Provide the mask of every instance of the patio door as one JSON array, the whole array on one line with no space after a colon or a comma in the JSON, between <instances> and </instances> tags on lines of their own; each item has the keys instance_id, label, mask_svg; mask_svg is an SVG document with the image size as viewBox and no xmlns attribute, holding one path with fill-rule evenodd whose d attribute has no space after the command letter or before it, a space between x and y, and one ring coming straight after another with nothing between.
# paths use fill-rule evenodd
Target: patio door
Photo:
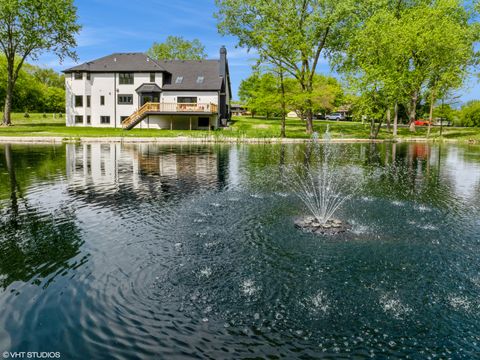
<instances>
[{"instance_id":1,"label":"patio door","mask_svg":"<svg viewBox=\"0 0 480 360\"><path fill-rule=\"evenodd\" d=\"M141 97L141 106L142 106L149 102L152 102L152 96L144 94L142 94Z\"/></svg>"},{"instance_id":2,"label":"patio door","mask_svg":"<svg viewBox=\"0 0 480 360\"><path fill-rule=\"evenodd\" d=\"M158 103L160 102L160 94L158 93L149 93L147 94L142 94L141 97L141 106L149 102Z\"/></svg>"}]
</instances>

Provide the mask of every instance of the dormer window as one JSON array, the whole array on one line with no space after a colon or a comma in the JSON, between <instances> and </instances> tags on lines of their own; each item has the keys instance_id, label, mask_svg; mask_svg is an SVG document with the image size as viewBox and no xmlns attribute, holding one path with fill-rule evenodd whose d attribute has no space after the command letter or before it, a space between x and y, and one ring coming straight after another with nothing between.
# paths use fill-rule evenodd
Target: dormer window
<instances>
[{"instance_id":1,"label":"dormer window","mask_svg":"<svg viewBox=\"0 0 480 360\"><path fill-rule=\"evenodd\" d=\"M181 84L183 81L183 76L178 76L175 81L175 84Z\"/></svg>"},{"instance_id":2,"label":"dormer window","mask_svg":"<svg viewBox=\"0 0 480 360\"><path fill-rule=\"evenodd\" d=\"M198 84L202 84L204 81L204 76L198 76L196 82Z\"/></svg>"}]
</instances>

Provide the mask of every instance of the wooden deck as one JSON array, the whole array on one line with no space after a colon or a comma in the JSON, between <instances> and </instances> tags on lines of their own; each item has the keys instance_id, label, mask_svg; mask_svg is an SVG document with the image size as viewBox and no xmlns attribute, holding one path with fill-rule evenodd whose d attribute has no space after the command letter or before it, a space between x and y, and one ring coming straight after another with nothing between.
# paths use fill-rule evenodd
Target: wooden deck
<instances>
[{"instance_id":1,"label":"wooden deck","mask_svg":"<svg viewBox=\"0 0 480 360\"><path fill-rule=\"evenodd\" d=\"M145 104L122 122L122 127L127 130L129 130L136 126L146 115L153 114L215 114L218 112L218 108L217 104L209 103L157 103L149 102Z\"/></svg>"}]
</instances>

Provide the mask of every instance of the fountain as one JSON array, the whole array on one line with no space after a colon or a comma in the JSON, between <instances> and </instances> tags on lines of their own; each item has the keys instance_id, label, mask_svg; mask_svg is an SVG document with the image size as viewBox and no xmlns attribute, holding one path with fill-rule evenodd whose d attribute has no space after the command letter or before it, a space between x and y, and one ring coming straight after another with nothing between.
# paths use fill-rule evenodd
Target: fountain
<instances>
[{"instance_id":1,"label":"fountain","mask_svg":"<svg viewBox=\"0 0 480 360\"><path fill-rule=\"evenodd\" d=\"M286 172L287 176L288 185L293 187L297 196L303 203L310 213L309 215L299 217L295 219L295 226L303 230L317 234L322 234L335 235L346 231L351 228L350 224L333 217L342 204L351 197L354 192L352 185L346 186L346 174L340 172L338 167L331 166L333 155L333 149L328 142L330 138L328 126L324 136L325 143L321 149L318 139L318 134L314 135L312 143L314 156L319 163L312 164L308 161L302 165L298 165Z\"/></svg>"}]
</instances>

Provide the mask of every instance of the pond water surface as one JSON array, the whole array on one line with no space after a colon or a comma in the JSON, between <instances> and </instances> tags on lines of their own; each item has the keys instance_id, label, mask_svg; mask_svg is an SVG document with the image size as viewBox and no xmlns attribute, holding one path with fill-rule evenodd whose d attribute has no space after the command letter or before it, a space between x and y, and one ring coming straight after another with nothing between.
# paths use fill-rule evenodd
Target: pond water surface
<instances>
[{"instance_id":1,"label":"pond water surface","mask_svg":"<svg viewBox=\"0 0 480 360\"><path fill-rule=\"evenodd\" d=\"M306 145L239 145L197 146L124 145L107 143L76 145L0 145L0 351L60 352L64 359L233 358L346 358L475 358L480 352L480 146L408 144L380 144L332 145L334 166L352 169L350 179L338 177L337 181L355 184L355 192L336 215L352 225L351 231L335 236L318 236L295 229L294 218L305 213L305 208L294 193L298 190L281 180L285 165L318 161Z\"/></svg>"}]
</instances>

